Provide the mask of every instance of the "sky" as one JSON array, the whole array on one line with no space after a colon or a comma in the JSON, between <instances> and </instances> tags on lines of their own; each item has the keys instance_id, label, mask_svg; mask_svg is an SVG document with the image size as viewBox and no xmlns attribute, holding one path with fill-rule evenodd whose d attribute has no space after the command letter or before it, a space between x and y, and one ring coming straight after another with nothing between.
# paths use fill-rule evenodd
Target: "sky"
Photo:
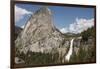
<instances>
[{"instance_id":1,"label":"sky","mask_svg":"<svg viewBox=\"0 0 100 69\"><path fill-rule=\"evenodd\" d=\"M90 8L76 7L71 7L65 6L67 7L63 6L48 6L48 7L52 12L52 17L54 25L63 33L71 32L72 33L79 33L93 26L94 24L94 8ZM26 4L16 4L15 7L15 25L18 26L22 27L23 28L25 24L26 24L28 20L35 11L39 9L39 8L43 6L44 5L40 5Z\"/></svg>"}]
</instances>

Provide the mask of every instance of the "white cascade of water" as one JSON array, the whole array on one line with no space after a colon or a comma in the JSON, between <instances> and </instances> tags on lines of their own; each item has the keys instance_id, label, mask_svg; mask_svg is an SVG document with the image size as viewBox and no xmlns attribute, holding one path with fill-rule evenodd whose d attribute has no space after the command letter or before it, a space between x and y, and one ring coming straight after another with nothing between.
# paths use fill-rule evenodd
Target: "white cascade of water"
<instances>
[{"instance_id":1,"label":"white cascade of water","mask_svg":"<svg viewBox=\"0 0 100 69\"><path fill-rule=\"evenodd\" d=\"M70 47L68 52L65 57L65 60L69 62L71 56L73 51L73 43L74 39L75 38L71 39L70 43Z\"/></svg>"}]
</instances>

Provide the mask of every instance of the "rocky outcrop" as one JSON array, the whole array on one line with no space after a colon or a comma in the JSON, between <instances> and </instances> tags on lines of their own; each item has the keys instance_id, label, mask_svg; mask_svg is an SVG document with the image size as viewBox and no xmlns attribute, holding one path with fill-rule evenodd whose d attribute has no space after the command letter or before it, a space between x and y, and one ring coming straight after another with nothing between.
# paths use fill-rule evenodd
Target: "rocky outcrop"
<instances>
[{"instance_id":1,"label":"rocky outcrop","mask_svg":"<svg viewBox=\"0 0 100 69\"><path fill-rule=\"evenodd\" d=\"M86 41L82 41L82 36L81 38L79 33L79 35L71 33L62 34L53 24L53 18L52 20L53 16L52 18L53 12L52 14L51 10L46 7L43 7L41 8L34 13L28 21L24 28L18 36L15 41L15 48L16 52L15 59L15 63L18 64L24 63L27 64L37 64L35 63L39 64L40 63L40 64L51 63L67 63L68 61L71 62L78 62L86 59L87 60L89 60L91 57L91 60L93 60L95 59L95 54L94 47L95 49L94 43L94 39L92 38L90 38ZM68 54L68 51L72 53L69 53L70 55L70 59L66 62L65 57ZM94 54L94 58L92 59L91 56L93 56ZM39 61L34 61L32 60L36 60L34 59L39 60ZM73 39L74 37L74 41L70 41ZM41 57L42 58L37 58L37 57ZM85 59L84 58L83 60L83 56L85 58ZM42 63L41 63L42 61L44 62ZM50 60L49 62L47 61ZM89 56L89 59L88 58ZM40 61L41 60L41 62Z\"/></svg>"},{"instance_id":2,"label":"rocky outcrop","mask_svg":"<svg viewBox=\"0 0 100 69\"><path fill-rule=\"evenodd\" d=\"M16 40L15 43L16 50L20 52L21 53L22 51L25 55L28 51L35 52L49 53L52 52L53 49L62 48L62 47L65 48L69 46L69 42L67 41L65 41L64 37L60 31L58 30L57 29L53 24L52 14L51 10L46 7L43 7L41 8L34 13L31 17L27 23L25 27L21 33Z\"/></svg>"},{"instance_id":3,"label":"rocky outcrop","mask_svg":"<svg viewBox=\"0 0 100 69\"><path fill-rule=\"evenodd\" d=\"M25 63L25 61L17 57L15 57L15 62L16 64L20 64Z\"/></svg>"},{"instance_id":4,"label":"rocky outcrop","mask_svg":"<svg viewBox=\"0 0 100 69\"><path fill-rule=\"evenodd\" d=\"M19 34L20 34L23 29L17 26L15 26L15 41L17 37Z\"/></svg>"}]
</instances>

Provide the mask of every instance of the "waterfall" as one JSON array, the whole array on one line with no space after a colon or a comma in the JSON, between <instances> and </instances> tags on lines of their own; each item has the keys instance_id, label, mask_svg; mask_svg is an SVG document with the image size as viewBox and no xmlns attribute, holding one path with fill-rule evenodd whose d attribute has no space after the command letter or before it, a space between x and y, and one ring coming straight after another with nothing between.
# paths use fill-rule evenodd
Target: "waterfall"
<instances>
[{"instance_id":1,"label":"waterfall","mask_svg":"<svg viewBox=\"0 0 100 69\"><path fill-rule=\"evenodd\" d=\"M68 52L65 57L65 61L66 59L69 63L70 58L72 54L73 48L73 43L74 39L75 38L71 39L70 43L70 47Z\"/></svg>"}]
</instances>

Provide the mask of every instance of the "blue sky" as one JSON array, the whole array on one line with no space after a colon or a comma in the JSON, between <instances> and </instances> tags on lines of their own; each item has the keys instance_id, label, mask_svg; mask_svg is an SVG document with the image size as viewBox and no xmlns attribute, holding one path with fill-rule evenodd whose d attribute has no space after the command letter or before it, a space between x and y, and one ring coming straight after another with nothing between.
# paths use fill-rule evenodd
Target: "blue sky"
<instances>
[{"instance_id":1,"label":"blue sky","mask_svg":"<svg viewBox=\"0 0 100 69\"><path fill-rule=\"evenodd\" d=\"M52 12L54 24L58 29L66 28L70 26L70 24L72 24L76 22L78 23L77 20L77 18L79 22L81 18L82 21L82 19L85 20L83 19L90 21L88 20L94 19L94 8L90 8L76 7L69 7L65 6L67 7L63 6L48 6L48 7ZM22 9L23 11L23 9L27 11L28 12L29 12L33 13L41 7L42 7L42 5L38 5L26 4L16 4L17 7ZM20 27L24 25L28 20L32 14L27 14L29 13L22 15L24 17L20 18L19 16L20 19L16 21L15 21L15 25L20 26ZM17 18L17 16L15 16L15 20ZM18 14L17 12L16 14ZM68 30L67 28L66 30Z\"/></svg>"}]
</instances>

